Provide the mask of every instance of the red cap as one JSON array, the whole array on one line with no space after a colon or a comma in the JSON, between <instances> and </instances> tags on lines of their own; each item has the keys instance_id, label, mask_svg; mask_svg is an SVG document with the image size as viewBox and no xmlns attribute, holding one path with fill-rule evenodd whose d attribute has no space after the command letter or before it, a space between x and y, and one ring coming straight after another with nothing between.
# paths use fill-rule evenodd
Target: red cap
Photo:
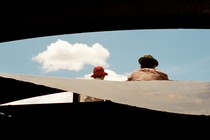
<instances>
[{"instance_id":1,"label":"red cap","mask_svg":"<svg viewBox=\"0 0 210 140\"><path fill-rule=\"evenodd\" d=\"M100 76L105 76L109 74L105 72L104 73L104 68L101 66L96 66L95 68L94 66L93 72L94 73L90 76L94 78Z\"/></svg>"}]
</instances>

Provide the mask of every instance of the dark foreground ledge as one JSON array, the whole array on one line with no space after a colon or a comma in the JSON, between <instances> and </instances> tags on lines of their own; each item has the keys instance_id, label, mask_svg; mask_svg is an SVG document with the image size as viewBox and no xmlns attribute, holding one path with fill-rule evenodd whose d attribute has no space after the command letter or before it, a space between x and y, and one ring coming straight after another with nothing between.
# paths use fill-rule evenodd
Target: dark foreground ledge
<instances>
[{"instance_id":1,"label":"dark foreground ledge","mask_svg":"<svg viewBox=\"0 0 210 140\"><path fill-rule=\"evenodd\" d=\"M208 132L210 125L210 116L200 115L191 115L179 114L157 111L143 108L139 108L110 102L87 102L85 103L73 103L51 104L24 105L10 106L1 106L0 108L1 140L15 137L17 139L27 138L40 139L46 138L71 139L127 139L160 138L170 139L173 138L195 138L208 137L209 133Z\"/></svg>"}]
</instances>

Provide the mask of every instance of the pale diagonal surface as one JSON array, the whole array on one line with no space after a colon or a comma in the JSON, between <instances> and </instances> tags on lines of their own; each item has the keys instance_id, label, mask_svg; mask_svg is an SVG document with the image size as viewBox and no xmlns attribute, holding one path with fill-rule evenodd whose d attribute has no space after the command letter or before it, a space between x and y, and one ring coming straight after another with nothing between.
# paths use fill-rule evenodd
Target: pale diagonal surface
<instances>
[{"instance_id":1,"label":"pale diagonal surface","mask_svg":"<svg viewBox=\"0 0 210 140\"><path fill-rule=\"evenodd\" d=\"M133 82L121 81L113 81L86 79L79 79L67 78L55 77L37 76L17 74L1 73L0 72L0 76L7 78L12 78L17 80L24 81L55 88L61 89L67 91L83 94L93 97L109 100L114 102L119 103L145 108L162 111L178 113L186 114L205 115L210 115L210 82L188 81L137 81Z\"/></svg>"}]
</instances>

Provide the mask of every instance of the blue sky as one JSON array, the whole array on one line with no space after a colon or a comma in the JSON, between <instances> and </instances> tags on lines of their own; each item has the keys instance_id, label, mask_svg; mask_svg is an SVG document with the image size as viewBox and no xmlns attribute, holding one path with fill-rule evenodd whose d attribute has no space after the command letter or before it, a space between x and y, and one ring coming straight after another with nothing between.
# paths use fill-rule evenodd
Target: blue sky
<instances>
[{"instance_id":1,"label":"blue sky","mask_svg":"<svg viewBox=\"0 0 210 140\"><path fill-rule=\"evenodd\" d=\"M95 65L102 65L109 74L105 79L110 80L126 80L127 76L133 71L139 68L138 58L146 54L152 54L159 62L157 69L166 72L171 80L182 80L205 81L210 81L210 30L198 29L166 29L162 30L143 30L115 31L101 32L83 33L71 34L34 38L0 43L0 72L23 74L65 77L70 78L91 78L92 70Z\"/></svg>"}]
</instances>

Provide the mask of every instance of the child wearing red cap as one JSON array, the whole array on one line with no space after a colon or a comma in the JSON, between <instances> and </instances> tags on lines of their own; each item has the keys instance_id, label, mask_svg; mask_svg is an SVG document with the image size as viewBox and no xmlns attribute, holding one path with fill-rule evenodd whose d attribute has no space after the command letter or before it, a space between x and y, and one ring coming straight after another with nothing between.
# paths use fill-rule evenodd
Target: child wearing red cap
<instances>
[{"instance_id":1,"label":"child wearing red cap","mask_svg":"<svg viewBox=\"0 0 210 140\"><path fill-rule=\"evenodd\" d=\"M104 80L105 76L106 76L109 74L105 72L103 67L101 66L96 66L95 68L94 66L93 73L91 76L93 78L97 80ZM80 98L80 101L83 102L88 102L101 101L105 101L105 100L92 97L84 95L83 94Z\"/></svg>"},{"instance_id":2,"label":"child wearing red cap","mask_svg":"<svg viewBox=\"0 0 210 140\"><path fill-rule=\"evenodd\" d=\"M93 73L91 76L92 77L95 79L99 79L104 80L104 77L108 75L109 74L105 72L103 67L101 66L96 66L95 68L94 66Z\"/></svg>"}]
</instances>

